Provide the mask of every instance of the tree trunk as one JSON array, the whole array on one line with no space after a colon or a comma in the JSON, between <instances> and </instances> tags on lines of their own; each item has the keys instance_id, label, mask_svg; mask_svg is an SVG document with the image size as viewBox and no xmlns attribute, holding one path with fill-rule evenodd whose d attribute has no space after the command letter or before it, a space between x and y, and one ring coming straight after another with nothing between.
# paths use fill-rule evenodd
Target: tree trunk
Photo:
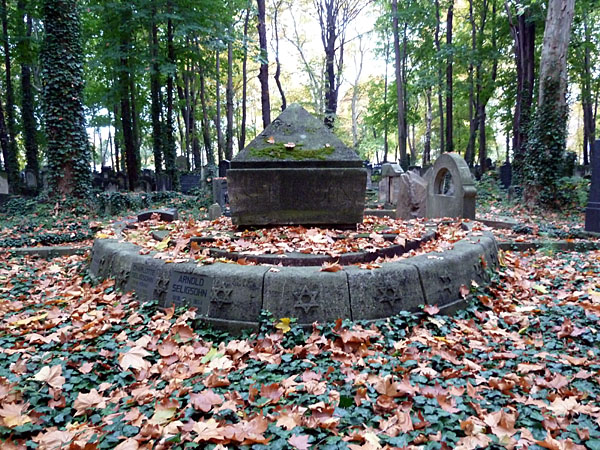
<instances>
[{"instance_id":1,"label":"tree trunk","mask_svg":"<svg viewBox=\"0 0 600 450\"><path fill-rule=\"evenodd\" d=\"M446 43L447 47L448 57L446 68L446 134L445 138L446 144L446 152L454 152L453 133L453 51L452 47L453 29L453 20L454 0L450 0L447 17Z\"/></svg>"},{"instance_id":2,"label":"tree trunk","mask_svg":"<svg viewBox=\"0 0 600 450\"><path fill-rule=\"evenodd\" d=\"M119 75L119 86L121 123L121 127L123 135L123 142L125 150L125 156L128 187L130 191L134 190L138 181L138 177L136 155L131 107L130 100L131 99L129 90L130 88L129 47L130 37L126 31L129 27L128 20L129 15L123 15L122 29L120 39L121 63L121 67Z\"/></svg>"},{"instance_id":3,"label":"tree trunk","mask_svg":"<svg viewBox=\"0 0 600 450\"><path fill-rule=\"evenodd\" d=\"M251 6L250 2L248 2L244 24L243 47L244 46L242 68L242 106L240 132L239 144L238 148L240 152L245 147L246 135L247 109L247 79L248 41L248 29Z\"/></svg>"},{"instance_id":4,"label":"tree trunk","mask_svg":"<svg viewBox=\"0 0 600 450\"><path fill-rule=\"evenodd\" d=\"M37 122L35 116L34 93L31 78L31 47L29 42L32 35L32 30L33 26L31 14L26 13L24 0L19 0L17 6L20 13L21 35L25 37L20 44L21 70L21 103L23 123L23 133L26 157L26 169L34 173L37 181L38 189L41 185L40 181L38 148L37 137Z\"/></svg>"},{"instance_id":5,"label":"tree trunk","mask_svg":"<svg viewBox=\"0 0 600 450\"><path fill-rule=\"evenodd\" d=\"M570 39L571 26L573 17L575 0L549 0L542 50L540 67L539 84L538 104L541 108L547 102L552 102L561 107L566 107L567 79L567 52ZM556 90L552 87L556 83Z\"/></svg>"},{"instance_id":6,"label":"tree trunk","mask_svg":"<svg viewBox=\"0 0 600 450\"><path fill-rule=\"evenodd\" d=\"M444 88L442 68L441 63L437 63L438 71L438 112L440 123L439 135L440 137L440 152L443 152L445 148L445 138L444 115L444 106L443 102ZM441 27L440 11L439 0L435 0L436 20L436 28L434 38L435 45L438 57L438 60L441 61L440 25Z\"/></svg>"},{"instance_id":7,"label":"tree trunk","mask_svg":"<svg viewBox=\"0 0 600 450\"><path fill-rule=\"evenodd\" d=\"M385 64L384 87L384 147L383 162L387 162L387 158L389 150L388 135L389 132L388 127L388 108L387 104L388 98L388 88L389 84L388 79L389 53L390 55L389 43L386 32L385 55Z\"/></svg>"},{"instance_id":8,"label":"tree trunk","mask_svg":"<svg viewBox=\"0 0 600 450\"><path fill-rule=\"evenodd\" d=\"M11 67L10 47L8 31L8 13L6 0L2 0L1 7L1 14L3 37L3 44L6 80L6 125L8 136L8 151L5 160L6 169L11 192L19 192L20 188L20 181L16 139L16 126L14 112L14 91L12 82Z\"/></svg>"},{"instance_id":9,"label":"tree trunk","mask_svg":"<svg viewBox=\"0 0 600 450\"><path fill-rule=\"evenodd\" d=\"M268 83L268 60L267 41L266 30L265 7L265 0L257 0L258 12L258 28L261 63L258 77L261 85L261 102L262 114L263 128L265 128L271 123L270 110L270 103Z\"/></svg>"},{"instance_id":10,"label":"tree trunk","mask_svg":"<svg viewBox=\"0 0 600 450\"><path fill-rule=\"evenodd\" d=\"M505 7L508 16L511 33L513 37L517 71L517 90L515 100L515 108L513 124L513 168L516 181L519 182L522 177L523 162L525 154L526 134L531 117L531 110L535 77L535 23L529 8L525 8L519 15L515 24L509 4L505 1Z\"/></svg>"},{"instance_id":11,"label":"tree trunk","mask_svg":"<svg viewBox=\"0 0 600 450\"><path fill-rule=\"evenodd\" d=\"M228 61L227 76L226 99L226 117L227 121L226 128L226 135L225 160L231 160L233 156L233 128L234 114L233 107L234 109L233 100L234 95L233 82L233 46L231 42L228 42Z\"/></svg>"},{"instance_id":12,"label":"tree trunk","mask_svg":"<svg viewBox=\"0 0 600 450\"><path fill-rule=\"evenodd\" d=\"M221 88L220 79L220 53L218 50L216 53L216 68L215 66L216 74L216 115L214 120L217 133L217 146L218 160L219 162L223 160L223 138L221 126L221 97L220 92Z\"/></svg>"},{"instance_id":13,"label":"tree trunk","mask_svg":"<svg viewBox=\"0 0 600 450\"><path fill-rule=\"evenodd\" d=\"M167 77L167 84L166 88L167 92L166 116L165 161L165 171L169 176L171 180L173 190L178 189L179 185L178 173L175 162L176 158L175 128L174 97L174 80L175 74L171 71ZM167 21L167 60L171 67L175 68L176 64L174 44L174 25L171 16L173 13L173 4L172 0L167 0L167 11L170 15Z\"/></svg>"},{"instance_id":14,"label":"tree trunk","mask_svg":"<svg viewBox=\"0 0 600 450\"><path fill-rule=\"evenodd\" d=\"M285 94L280 80L281 72L281 65L279 57L279 39L278 20L279 8L282 2L280 1L274 5L273 20L274 35L275 41L275 49L276 71L274 78L276 82L277 87L281 97L282 103L281 110L284 111L287 107L287 102Z\"/></svg>"},{"instance_id":15,"label":"tree trunk","mask_svg":"<svg viewBox=\"0 0 600 450\"><path fill-rule=\"evenodd\" d=\"M151 2L150 48L151 68L150 80L151 96L151 113L152 131L153 151L155 171L156 175L162 173L163 155L163 128L160 119L160 115L162 107L160 99L160 72L158 56L159 54L158 28L156 21L156 17L157 11L155 2Z\"/></svg>"},{"instance_id":16,"label":"tree trunk","mask_svg":"<svg viewBox=\"0 0 600 450\"><path fill-rule=\"evenodd\" d=\"M473 0L469 0L469 21L471 29L471 54L468 69L469 93L469 138L464 159L471 168L473 165L475 153L475 145L477 129L477 121L475 99L475 88L474 65L474 60L476 56L477 47L476 32L476 27L473 9Z\"/></svg>"},{"instance_id":17,"label":"tree trunk","mask_svg":"<svg viewBox=\"0 0 600 450\"><path fill-rule=\"evenodd\" d=\"M405 171L408 167L407 148L407 140L405 113L404 84L402 73L402 69L403 53L400 48L399 24L398 11L398 4L397 0L392 0L392 20L394 43L395 66L396 84L398 104L397 126L398 138L398 147L400 155L400 162Z\"/></svg>"},{"instance_id":18,"label":"tree trunk","mask_svg":"<svg viewBox=\"0 0 600 450\"><path fill-rule=\"evenodd\" d=\"M203 139L206 155L207 165L212 166L215 164L214 154L213 153L210 132L210 127L206 96L207 95L206 91L204 70L202 60L199 65L200 85L200 98L202 113L202 127Z\"/></svg>"},{"instance_id":19,"label":"tree trunk","mask_svg":"<svg viewBox=\"0 0 600 450\"><path fill-rule=\"evenodd\" d=\"M426 92L426 126L424 146L423 155L423 166L429 164L431 157L431 140L432 128L433 116L432 111L431 92L431 88L428 88Z\"/></svg>"},{"instance_id":20,"label":"tree trunk","mask_svg":"<svg viewBox=\"0 0 600 450\"><path fill-rule=\"evenodd\" d=\"M44 18L44 43L42 52L44 113L47 143L46 150L49 175L49 193L53 196L72 196L83 198L89 195L91 187L90 156L82 98L84 85L83 78L83 51L81 43L81 33L78 4L77 0L45 0L43 4Z\"/></svg>"},{"instance_id":21,"label":"tree trunk","mask_svg":"<svg viewBox=\"0 0 600 450\"><path fill-rule=\"evenodd\" d=\"M360 55L358 65L355 58L355 68L357 65L357 71L352 91L352 100L351 104L352 120L352 127L353 145L355 149L358 144L358 110L359 88L360 77L362 72L363 67L364 55L363 40L362 35L359 38L359 46L358 50Z\"/></svg>"}]
</instances>

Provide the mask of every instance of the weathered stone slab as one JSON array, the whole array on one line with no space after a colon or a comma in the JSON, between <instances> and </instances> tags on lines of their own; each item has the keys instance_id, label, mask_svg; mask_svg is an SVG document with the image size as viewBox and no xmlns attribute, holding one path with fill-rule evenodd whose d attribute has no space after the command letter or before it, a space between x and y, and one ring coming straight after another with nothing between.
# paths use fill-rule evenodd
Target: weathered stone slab
<instances>
[{"instance_id":1,"label":"weathered stone slab","mask_svg":"<svg viewBox=\"0 0 600 450\"><path fill-rule=\"evenodd\" d=\"M128 280L125 287L125 291L134 291L141 300L152 300L156 298L155 292L160 276L161 271L164 265L162 261L146 258L136 258L139 260L133 262L130 271Z\"/></svg>"},{"instance_id":2,"label":"weathered stone slab","mask_svg":"<svg viewBox=\"0 0 600 450\"><path fill-rule=\"evenodd\" d=\"M223 208L229 203L228 182L227 178L216 177L212 179L213 202L219 204Z\"/></svg>"},{"instance_id":3,"label":"weathered stone slab","mask_svg":"<svg viewBox=\"0 0 600 450\"><path fill-rule=\"evenodd\" d=\"M263 302L263 308L272 312L276 318L289 317L298 317L298 323L309 324L315 321L323 322L336 320L338 318L350 318L350 303L346 271L330 272L322 272L317 268L294 268L290 267L281 269L277 272L270 271L266 273L264 281Z\"/></svg>"},{"instance_id":4,"label":"weathered stone slab","mask_svg":"<svg viewBox=\"0 0 600 450\"><path fill-rule=\"evenodd\" d=\"M160 220L168 222L172 221L177 220L178 216L177 210L173 208L174 209L168 209L150 210L139 213L137 217L138 222L148 221L154 213L158 214L160 216Z\"/></svg>"},{"instance_id":5,"label":"weathered stone slab","mask_svg":"<svg viewBox=\"0 0 600 450\"><path fill-rule=\"evenodd\" d=\"M399 181L395 187L396 191L394 196L397 200L396 218L409 219L425 217L426 213L427 197L427 190L428 186L427 181L423 178L415 171L410 171L401 175L398 179Z\"/></svg>"},{"instance_id":6,"label":"weathered stone slab","mask_svg":"<svg viewBox=\"0 0 600 450\"><path fill-rule=\"evenodd\" d=\"M433 218L438 217L458 217L475 219L475 210L476 188L468 166L464 159L456 153L444 153L435 162L431 176L428 182L427 211L427 217Z\"/></svg>"},{"instance_id":7,"label":"weathered stone slab","mask_svg":"<svg viewBox=\"0 0 600 450\"><path fill-rule=\"evenodd\" d=\"M8 178L5 172L0 172L0 194L8 195L9 193L9 189Z\"/></svg>"},{"instance_id":8,"label":"weathered stone slab","mask_svg":"<svg viewBox=\"0 0 600 450\"><path fill-rule=\"evenodd\" d=\"M600 140L595 140L594 147L592 154L592 177L588 202L586 210L585 230L591 232L600 232Z\"/></svg>"},{"instance_id":9,"label":"weathered stone slab","mask_svg":"<svg viewBox=\"0 0 600 450\"><path fill-rule=\"evenodd\" d=\"M212 278L203 273L198 273L197 268L194 264L180 264L171 269L169 282L165 302L166 306L179 306L186 305L196 307L200 315L207 315L209 307L210 297L212 293Z\"/></svg>"},{"instance_id":10,"label":"weathered stone slab","mask_svg":"<svg viewBox=\"0 0 600 450\"><path fill-rule=\"evenodd\" d=\"M195 174L182 174L180 177L180 187L182 193L186 194L194 189L198 189L202 187L202 176Z\"/></svg>"},{"instance_id":11,"label":"weathered stone slab","mask_svg":"<svg viewBox=\"0 0 600 450\"><path fill-rule=\"evenodd\" d=\"M235 225L242 227L301 224L306 225L354 226L362 221L366 186L366 171L356 152L349 148L317 119L299 105L291 105L242 151L232 161L227 177L232 220Z\"/></svg>"},{"instance_id":12,"label":"weathered stone slab","mask_svg":"<svg viewBox=\"0 0 600 450\"><path fill-rule=\"evenodd\" d=\"M232 220L236 226L292 225L296 224L311 225L332 225L347 226L362 222L365 197L366 171L361 168L314 168L310 169L298 168L269 168L265 169L230 169L228 174Z\"/></svg>"},{"instance_id":13,"label":"weathered stone slab","mask_svg":"<svg viewBox=\"0 0 600 450\"><path fill-rule=\"evenodd\" d=\"M429 253L408 259L407 263L414 265L419 271L425 295L425 299L428 304L437 304L442 308L461 299L460 288L463 284L469 289L473 280L480 284L484 283L487 278L482 260L480 244L465 243L456 243L453 249L440 253Z\"/></svg>"},{"instance_id":14,"label":"weathered stone slab","mask_svg":"<svg viewBox=\"0 0 600 450\"><path fill-rule=\"evenodd\" d=\"M210 285L208 313L210 318L247 322L259 322L260 314L262 307L262 295L264 274L270 269L265 266L247 266L232 264L215 264L196 268L195 273L211 280Z\"/></svg>"},{"instance_id":15,"label":"weathered stone slab","mask_svg":"<svg viewBox=\"0 0 600 450\"><path fill-rule=\"evenodd\" d=\"M426 303L416 267L408 264L398 263L386 263L380 269L366 270L355 267L349 267L345 268L348 278L352 316L352 320L368 320L388 317L403 311L416 311L419 305Z\"/></svg>"},{"instance_id":16,"label":"weathered stone slab","mask_svg":"<svg viewBox=\"0 0 600 450\"><path fill-rule=\"evenodd\" d=\"M218 203L214 203L209 207L208 212L209 220L213 221L217 219L222 216L222 211L221 207Z\"/></svg>"}]
</instances>

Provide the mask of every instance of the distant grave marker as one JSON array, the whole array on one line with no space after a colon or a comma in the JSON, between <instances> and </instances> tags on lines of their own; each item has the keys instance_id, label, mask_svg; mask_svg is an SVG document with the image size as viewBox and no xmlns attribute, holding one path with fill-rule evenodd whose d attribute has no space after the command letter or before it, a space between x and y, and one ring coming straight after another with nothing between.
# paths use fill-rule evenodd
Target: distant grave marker
<instances>
[{"instance_id":1,"label":"distant grave marker","mask_svg":"<svg viewBox=\"0 0 600 450\"><path fill-rule=\"evenodd\" d=\"M591 184L588 203L586 211L585 230L591 232L600 232L600 140L595 140L594 147L592 154L592 175Z\"/></svg>"},{"instance_id":2,"label":"distant grave marker","mask_svg":"<svg viewBox=\"0 0 600 450\"><path fill-rule=\"evenodd\" d=\"M436 160L428 182L427 209L427 217L433 218L440 217L458 217L475 219L475 210L476 188L469 167L463 158L455 153L444 153Z\"/></svg>"}]
</instances>

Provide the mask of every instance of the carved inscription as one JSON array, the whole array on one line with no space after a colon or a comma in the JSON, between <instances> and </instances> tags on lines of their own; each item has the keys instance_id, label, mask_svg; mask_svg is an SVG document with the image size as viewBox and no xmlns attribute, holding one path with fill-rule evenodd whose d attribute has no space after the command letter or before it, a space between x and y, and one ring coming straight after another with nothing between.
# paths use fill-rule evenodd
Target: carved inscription
<instances>
[{"instance_id":1,"label":"carved inscription","mask_svg":"<svg viewBox=\"0 0 600 450\"><path fill-rule=\"evenodd\" d=\"M207 314L210 299L212 292L212 278L198 274L176 271L172 271L166 301L167 305L174 305L179 306L184 304L198 308L199 314Z\"/></svg>"},{"instance_id":2,"label":"carved inscription","mask_svg":"<svg viewBox=\"0 0 600 450\"><path fill-rule=\"evenodd\" d=\"M152 300L154 296L154 289L157 282L157 266L149 264L139 263L133 263L131 269L126 287L127 292L132 290L136 292L141 299Z\"/></svg>"}]
</instances>

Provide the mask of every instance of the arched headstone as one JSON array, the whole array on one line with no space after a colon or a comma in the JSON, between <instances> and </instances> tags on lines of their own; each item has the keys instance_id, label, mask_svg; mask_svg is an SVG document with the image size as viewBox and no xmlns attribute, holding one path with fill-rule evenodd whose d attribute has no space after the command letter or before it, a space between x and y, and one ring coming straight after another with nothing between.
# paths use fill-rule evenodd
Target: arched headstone
<instances>
[{"instance_id":1,"label":"arched headstone","mask_svg":"<svg viewBox=\"0 0 600 450\"><path fill-rule=\"evenodd\" d=\"M468 166L464 159L456 153L444 153L435 162L428 185L427 206L427 217L433 218L438 217L458 217L474 219L475 215L476 188Z\"/></svg>"}]
</instances>

